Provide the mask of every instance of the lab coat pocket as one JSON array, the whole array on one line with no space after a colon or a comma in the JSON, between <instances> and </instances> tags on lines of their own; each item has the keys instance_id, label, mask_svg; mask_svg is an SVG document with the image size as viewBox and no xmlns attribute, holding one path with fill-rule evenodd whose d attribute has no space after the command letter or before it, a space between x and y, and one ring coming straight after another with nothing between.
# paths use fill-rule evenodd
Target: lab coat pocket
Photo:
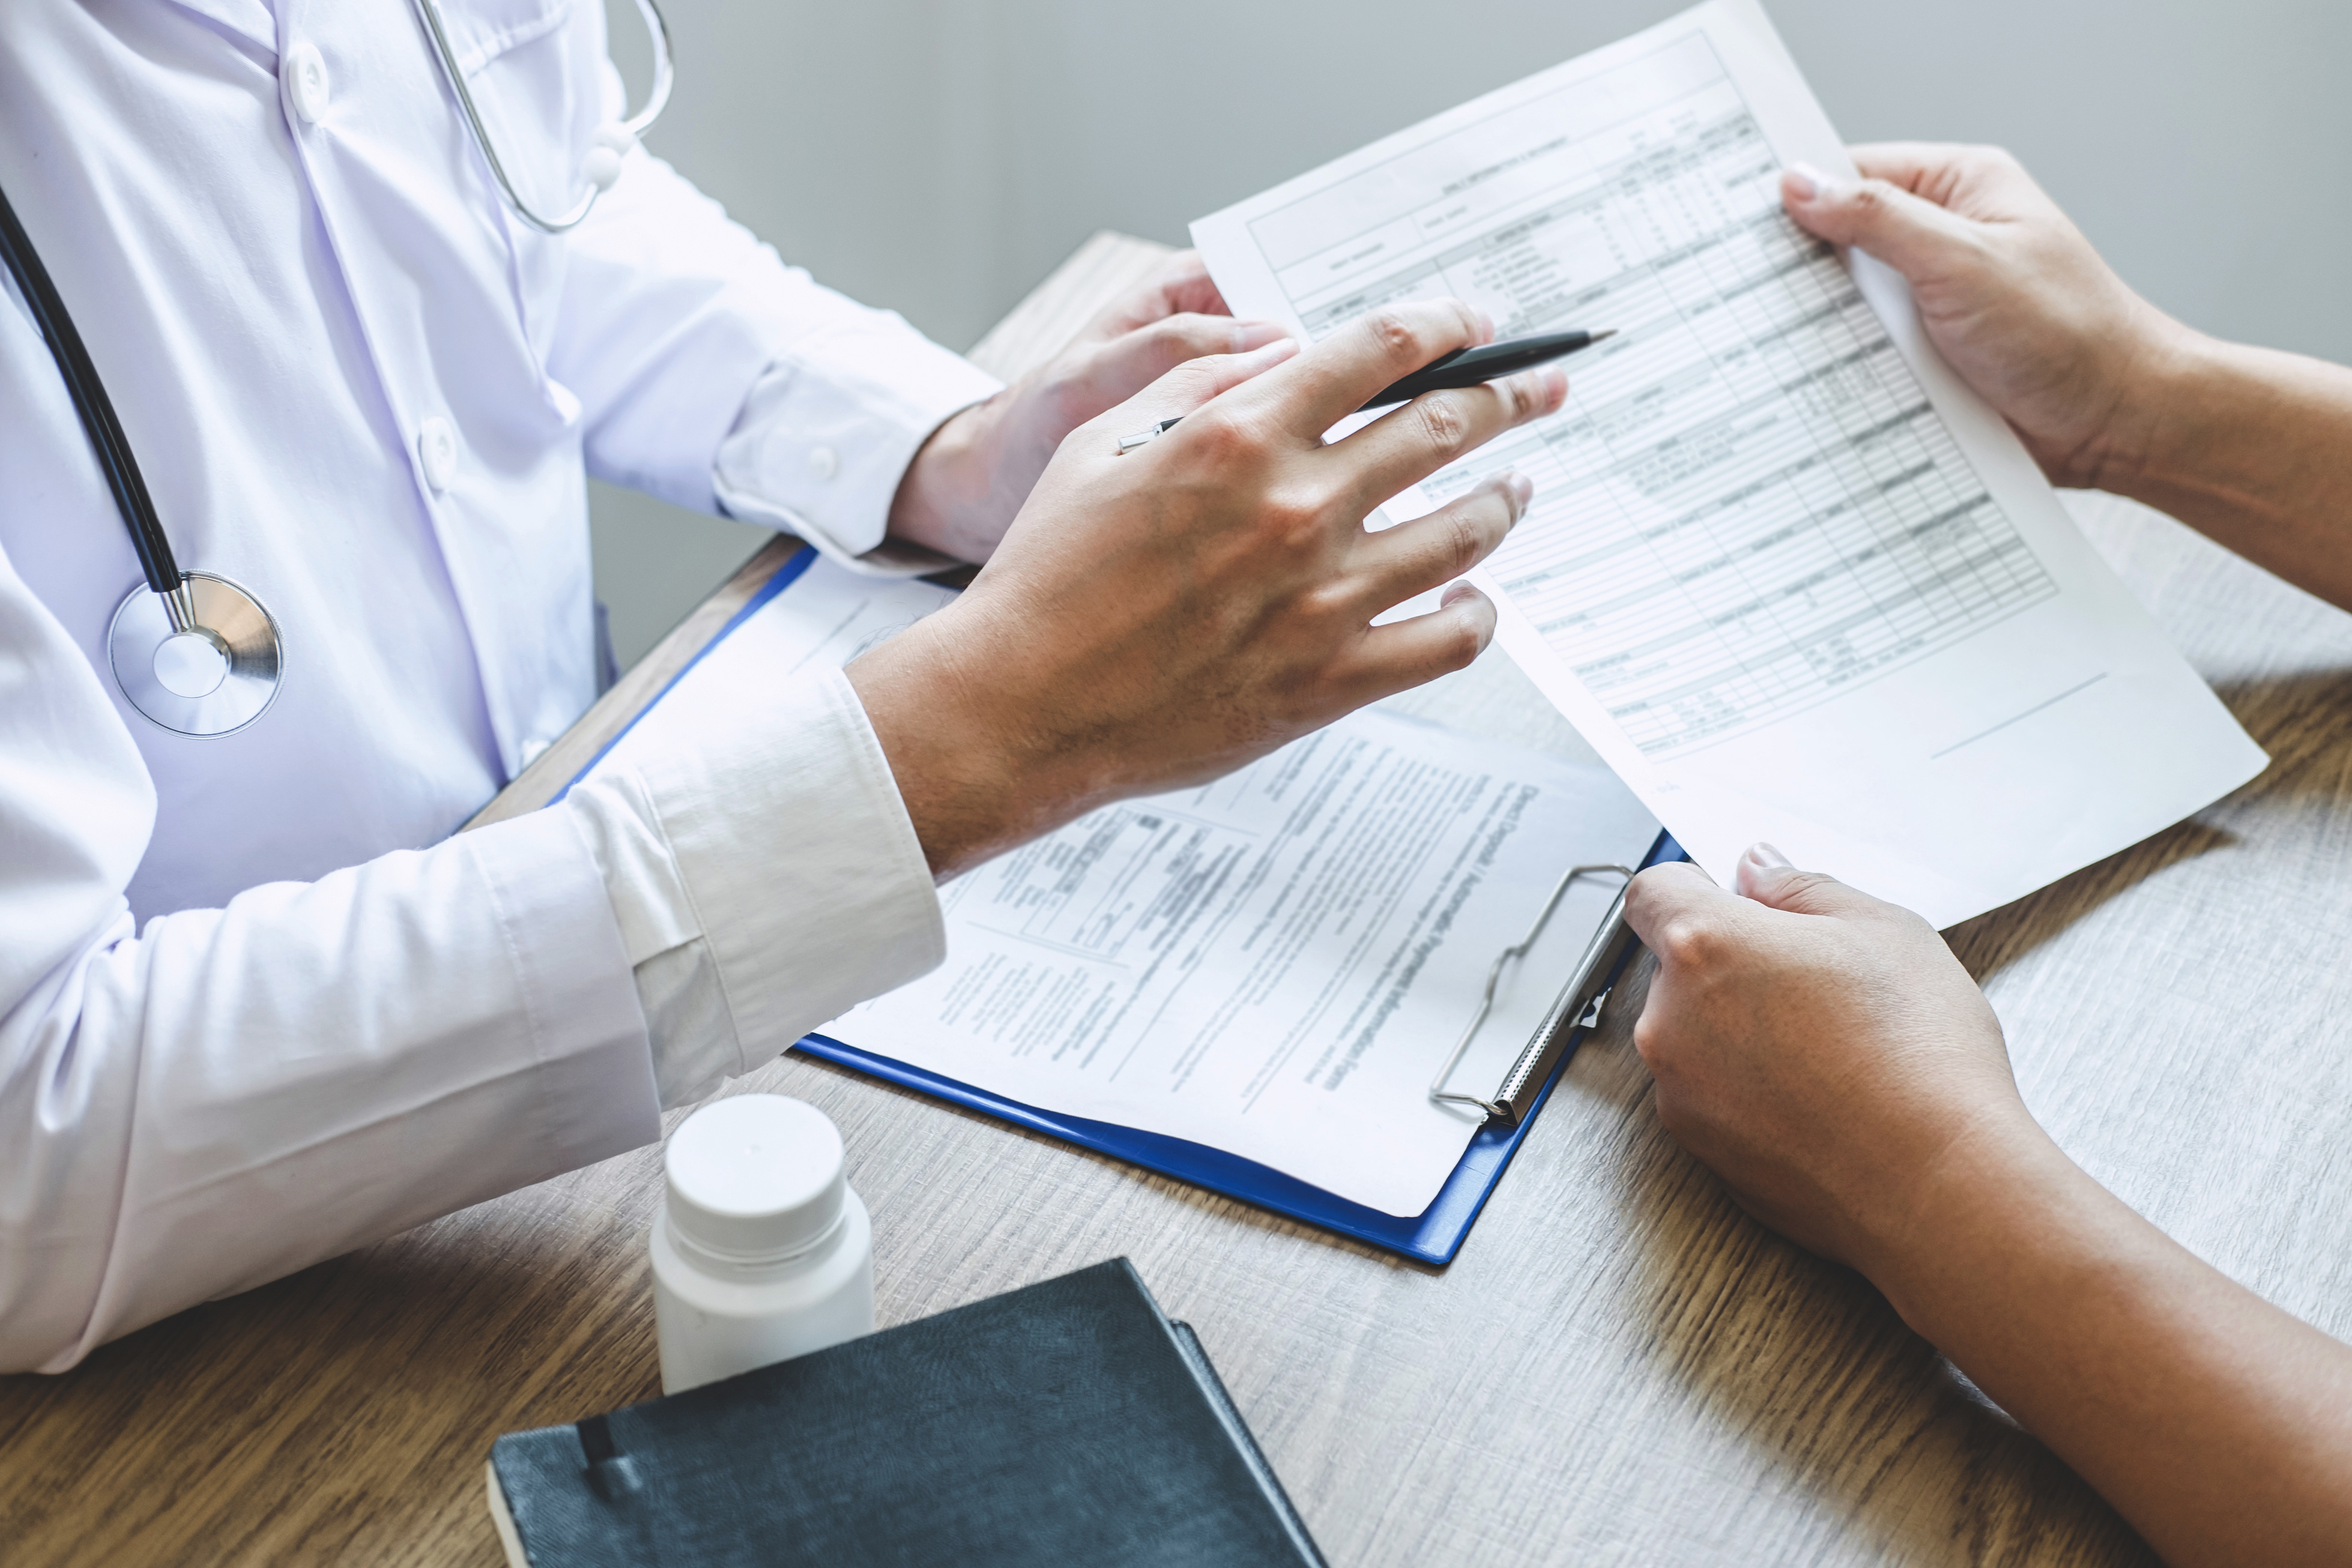
<instances>
[{"instance_id":1,"label":"lab coat pocket","mask_svg":"<svg viewBox=\"0 0 2352 1568\"><path fill-rule=\"evenodd\" d=\"M455 57L501 167L520 200L548 219L561 218L577 204L581 162L589 147L601 106L601 31L593 16L574 16L578 0L438 0Z\"/></svg>"},{"instance_id":2,"label":"lab coat pocket","mask_svg":"<svg viewBox=\"0 0 2352 1568\"><path fill-rule=\"evenodd\" d=\"M588 188L582 168L604 114L604 37L601 11L578 0L437 0L457 67L464 78L495 159L517 199L551 223L572 215ZM563 241L507 212L501 222L514 256L518 304L524 333L543 365L557 317L562 284Z\"/></svg>"},{"instance_id":3,"label":"lab coat pocket","mask_svg":"<svg viewBox=\"0 0 2352 1568\"><path fill-rule=\"evenodd\" d=\"M558 30L570 19L576 0L436 0L459 69L469 78L477 77L492 60L510 50Z\"/></svg>"}]
</instances>

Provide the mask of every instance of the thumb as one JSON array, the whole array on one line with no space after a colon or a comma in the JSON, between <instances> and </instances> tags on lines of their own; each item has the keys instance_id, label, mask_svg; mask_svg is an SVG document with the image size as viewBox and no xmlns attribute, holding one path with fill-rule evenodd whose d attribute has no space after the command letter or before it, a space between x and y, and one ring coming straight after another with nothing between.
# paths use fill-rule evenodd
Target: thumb
<instances>
[{"instance_id":1,"label":"thumb","mask_svg":"<svg viewBox=\"0 0 2352 1568\"><path fill-rule=\"evenodd\" d=\"M1102 403L1122 400L1180 366L1200 358L1242 356L1286 338L1287 332L1280 324L1262 321L1237 321L1227 316L1186 312L1170 315L1095 347L1086 372L1099 389Z\"/></svg>"},{"instance_id":2,"label":"thumb","mask_svg":"<svg viewBox=\"0 0 2352 1568\"><path fill-rule=\"evenodd\" d=\"M1244 351L1209 354L1182 361L1100 417L1123 430L1135 429L1152 420L1193 413L1222 394L1297 355L1299 346L1292 338L1283 337ZM1237 329L1229 320L1220 329L1230 333Z\"/></svg>"},{"instance_id":3,"label":"thumb","mask_svg":"<svg viewBox=\"0 0 2352 1568\"><path fill-rule=\"evenodd\" d=\"M1642 871L1626 888L1624 917L1644 946L1664 956L1672 956L1685 945L1675 939L1675 933L1691 934L1704 928L1717 928L1726 918L1736 918L1741 904L1737 896L1715 883L1696 864L1687 862L1672 862Z\"/></svg>"},{"instance_id":4,"label":"thumb","mask_svg":"<svg viewBox=\"0 0 2352 1568\"><path fill-rule=\"evenodd\" d=\"M1781 194L1788 212L1801 227L1838 246L1860 247L1916 283L1948 269L1975 245L1975 223L1882 179L1843 180L1801 162L1784 172Z\"/></svg>"},{"instance_id":5,"label":"thumb","mask_svg":"<svg viewBox=\"0 0 2352 1568\"><path fill-rule=\"evenodd\" d=\"M1881 902L1825 874L1797 870L1773 845L1759 843L1751 846L1738 862L1734 881L1738 894L1770 908L1804 915L1826 916L1849 916L1874 912L1885 907Z\"/></svg>"}]
</instances>

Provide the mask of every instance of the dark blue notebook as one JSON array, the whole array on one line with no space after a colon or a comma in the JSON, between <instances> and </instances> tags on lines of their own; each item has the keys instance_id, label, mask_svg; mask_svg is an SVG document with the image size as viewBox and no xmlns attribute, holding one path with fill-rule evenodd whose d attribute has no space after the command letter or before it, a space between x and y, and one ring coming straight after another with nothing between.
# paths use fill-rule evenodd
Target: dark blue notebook
<instances>
[{"instance_id":1,"label":"dark blue notebook","mask_svg":"<svg viewBox=\"0 0 2352 1568\"><path fill-rule=\"evenodd\" d=\"M490 1454L490 1505L510 1560L523 1568L601 1568L667 1563L705 1568L901 1568L950 1563L982 1568L1323 1568L1323 1559L1189 1326L1167 1319L1126 1259L1121 1259L603 1416L500 1437Z\"/></svg>"},{"instance_id":2,"label":"dark blue notebook","mask_svg":"<svg viewBox=\"0 0 2352 1568\"><path fill-rule=\"evenodd\" d=\"M1450 1263L1552 1090L1549 1081L1514 1125L1490 1122L1476 1132L1454 1172L1427 1209L1418 1216L1398 1217L1356 1203L1251 1160L1186 1140L1035 1108L821 1034L798 1040L796 1050L926 1094L1170 1176L1244 1202L1430 1264ZM656 703L708 652L801 577L818 557L813 548L803 548L782 567L647 706ZM1643 865L1686 858L1670 835L1661 832ZM1555 1082L1587 1031L1573 1030L1550 1075ZM572 779L583 779L620 738L618 734ZM1630 948L1607 976L1602 988L1613 984L1630 957Z\"/></svg>"}]
</instances>

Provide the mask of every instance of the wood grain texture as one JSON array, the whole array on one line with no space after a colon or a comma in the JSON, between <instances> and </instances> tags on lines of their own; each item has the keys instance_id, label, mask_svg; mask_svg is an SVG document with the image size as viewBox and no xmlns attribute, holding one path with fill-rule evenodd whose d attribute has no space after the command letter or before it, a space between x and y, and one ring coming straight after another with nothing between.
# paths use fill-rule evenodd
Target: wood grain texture
<instances>
[{"instance_id":1,"label":"wood grain texture","mask_svg":"<svg viewBox=\"0 0 2352 1568\"><path fill-rule=\"evenodd\" d=\"M1334 1564L2147 1564L2153 1558L2087 1489L1950 1371L1865 1285L1762 1232L1662 1133L1627 1032L1643 984L1638 975L1562 1081L1453 1268L1415 1267L1161 1178L796 1057L730 1086L806 1097L841 1124L856 1185L874 1211L881 1315L899 1322L1124 1252L1172 1313L1192 1321ZM2091 536L2276 760L2263 778L2189 822L1951 935L2004 1019L2027 1097L2063 1144L2139 1208L2239 1279L2336 1334L2352 1333L2352 1060L2344 1027L2352 996L2352 622L2151 514L2102 499L2079 508ZM0 1378L0 1559L14 1563L335 1563L496 1566L499 1559L480 1495L480 1460L500 1430L577 1417L656 1390L643 1235L659 1190L650 1148L516 1194L130 1336L65 1376ZM1494 658L1410 706L1565 751L1580 744ZM1033 347L1087 313L1075 299L1030 333Z\"/></svg>"}]
</instances>

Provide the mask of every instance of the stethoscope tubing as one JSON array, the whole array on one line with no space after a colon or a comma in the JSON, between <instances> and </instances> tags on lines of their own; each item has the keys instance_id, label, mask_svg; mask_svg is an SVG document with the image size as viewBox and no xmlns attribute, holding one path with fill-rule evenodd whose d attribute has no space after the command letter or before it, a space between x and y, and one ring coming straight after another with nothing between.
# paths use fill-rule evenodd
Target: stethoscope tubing
<instances>
[{"instance_id":1,"label":"stethoscope tubing","mask_svg":"<svg viewBox=\"0 0 2352 1568\"><path fill-rule=\"evenodd\" d=\"M217 575L204 578L214 612L237 623L225 631L199 620L197 585L180 568L106 388L59 293L5 193L0 191L0 253L55 361L127 529L147 583L163 611L163 636L152 627L129 632L138 590L119 609L108 634L108 654L127 701L150 720L182 734L213 736L233 733L253 721L274 699L282 673L282 645L276 618L247 591ZM635 116L599 131L585 194L563 218L547 220L522 200L499 155L452 50L436 0L414 0L446 80L508 206L528 224L551 235L577 226L617 174L619 155L662 112L671 93L674 68L669 32L656 0L635 0L654 46L655 78L646 105ZM190 691L188 666L175 664L173 676L163 674L163 649L190 646L198 638L211 650L230 698L213 702L210 690ZM126 633L138 642L136 649L121 646Z\"/></svg>"},{"instance_id":2,"label":"stethoscope tubing","mask_svg":"<svg viewBox=\"0 0 2352 1568\"><path fill-rule=\"evenodd\" d=\"M459 109L508 207L530 225L551 235L568 232L584 220L603 193L604 185L594 181L572 208L559 219L544 217L524 201L509 176L483 120L448 38L436 0L412 0ZM652 42L655 77L645 107L618 124L631 140L641 134L661 115L670 97L674 75L673 47L666 19L655 0L635 0Z\"/></svg>"},{"instance_id":3,"label":"stethoscope tubing","mask_svg":"<svg viewBox=\"0 0 2352 1568\"><path fill-rule=\"evenodd\" d=\"M124 519L143 573L152 591L167 601L174 622L181 630L184 579L120 420L85 345L41 259L5 196L0 191L0 253L67 384L73 405L97 455L105 478Z\"/></svg>"}]
</instances>

